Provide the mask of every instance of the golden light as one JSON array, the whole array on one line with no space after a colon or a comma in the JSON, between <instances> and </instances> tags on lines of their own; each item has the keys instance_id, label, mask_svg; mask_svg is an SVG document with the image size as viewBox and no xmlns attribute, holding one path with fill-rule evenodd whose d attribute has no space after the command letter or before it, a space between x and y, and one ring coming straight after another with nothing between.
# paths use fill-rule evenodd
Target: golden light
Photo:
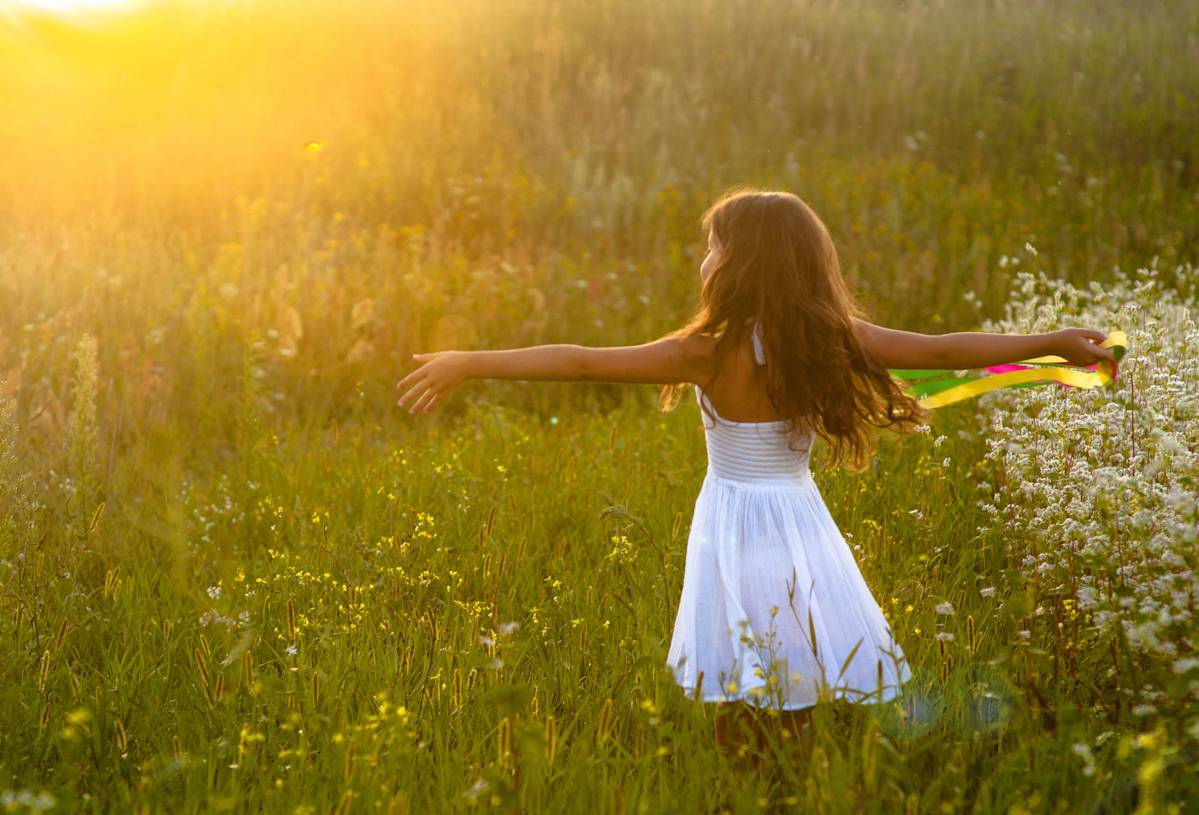
<instances>
[{"instance_id":1,"label":"golden light","mask_svg":"<svg viewBox=\"0 0 1199 815\"><path fill-rule=\"evenodd\" d=\"M441 83L445 73L418 45L433 22L390 0L359 0L347 4L317 0L0 0L0 203L20 200L23 210L86 211L105 201L193 201L198 196L225 196L233 186L321 183L347 161L357 169L368 165L368 157L337 150L362 123L362 111L374 110L393 91L398 77L409 83ZM424 123L412 122L412 133L425 132Z\"/></svg>"},{"instance_id":2,"label":"golden light","mask_svg":"<svg viewBox=\"0 0 1199 815\"><path fill-rule=\"evenodd\" d=\"M85 15L99 13L133 11L148 4L147 0L0 0L0 12L7 12L6 16L18 15L22 12L40 12L61 15Z\"/></svg>"}]
</instances>

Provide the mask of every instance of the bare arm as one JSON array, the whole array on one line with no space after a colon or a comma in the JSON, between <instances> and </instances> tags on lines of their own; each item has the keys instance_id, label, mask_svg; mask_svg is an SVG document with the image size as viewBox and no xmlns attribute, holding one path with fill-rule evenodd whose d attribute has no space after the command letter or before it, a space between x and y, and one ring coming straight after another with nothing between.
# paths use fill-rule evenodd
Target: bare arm
<instances>
[{"instance_id":1,"label":"bare arm","mask_svg":"<svg viewBox=\"0 0 1199 815\"><path fill-rule=\"evenodd\" d=\"M861 342L886 368L911 369L968 369L1013 362L1048 355L1060 356L1072 364L1085 365L1101 359L1113 359L1113 352L1098 346L1107 336L1103 331L1087 329L1065 329L1054 332L1028 335L979 332L957 332L940 335L930 335L887 328L855 319Z\"/></svg>"},{"instance_id":2,"label":"bare arm","mask_svg":"<svg viewBox=\"0 0 1199 815\"><path fill-rule=\"evenodd\" d=\"M409 388L396 403L401 406L413 399L409 412L428 412L443 395L467 379L509 379L535 381L595 381L620 383L671 384L681 382L705 382L710 373L710 349L708 340L698 337L662 339L637 346L593 347L563 344L490 351L452 351L413 355L422 364L397 384L400 389Z\"/></svg>"}]
</instances>

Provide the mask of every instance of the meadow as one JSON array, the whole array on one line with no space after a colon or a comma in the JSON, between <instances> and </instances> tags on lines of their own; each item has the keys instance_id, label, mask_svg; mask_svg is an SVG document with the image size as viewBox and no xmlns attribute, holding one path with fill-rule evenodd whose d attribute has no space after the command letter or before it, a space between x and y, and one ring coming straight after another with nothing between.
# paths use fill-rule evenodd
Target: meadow
<instances>
[{"instance_id":1,"label":"meadow","mask_svg":"<svg viewBox=\"0 0 1199 815\"><path fill-rule=\"evenodd\" d=\"M1199 9L1186 2L901 2L534 0L155 4L110 15L41 13L10 3L0 13L0 812L170 812L389 813L466 812L1162 813L1199 811L1199 657L1194 656L1199 463ZM809 202L834 234L845 274L876 323L925 333L1123 328L1131 346L1111 389L1025 388L939 409L926 433L879 435L879 453L864 473L814 468L818 485L917 676L901 701L879 706L818 705L812 754L780 742L756 773L738 774L713 745L711 711L682 695L665 664L691 514L706 462L698 407L659 412L654 387L563 383L472 382L425 417L395 407L395 386L420 350L643 343L681 325L695 303L705 239L697 219L714 196L737 183L792 190Z\"/></svg>"}]
</instances>

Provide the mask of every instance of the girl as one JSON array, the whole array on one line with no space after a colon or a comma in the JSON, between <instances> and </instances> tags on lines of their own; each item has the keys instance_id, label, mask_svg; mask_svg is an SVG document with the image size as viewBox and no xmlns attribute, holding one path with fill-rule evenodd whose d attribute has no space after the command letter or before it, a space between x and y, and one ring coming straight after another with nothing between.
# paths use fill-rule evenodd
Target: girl
<instances>
[{"instance_id":1,"label":"girl","mask_svg":"<svg viewBox=\"0 0 1199 815\"><path fill-rule=\"evenodd\" d=\"M787 734L811 745L807 721L818 699L879 702L893 699L912 673L809 471L809 453L817 435L830 446L830 465L848 463L854 472L866 468L872 455L870 426L909 432L923 426L928 415L885 369L969 369L1055 354L1078 366L1113 358L1102 331L1076 328L1035 335L1000 335L975 332L929 335L885 328L867 322L841 274L833 241L819 217L797 196L783 192L734 191L721 198L702 216L709 246L701 267L698 311L685 326L654 342L636 346L599 348L565 344L492 351L450 351L413 355L422 364L398 383L410 412L428 412L467 378L623 382L662 385L660 407L670 411L690 384L704 417L708 468L696 502L687 548L683 585L667 661L677 683L694 699L717 704L716 739L722 750L729 745L735 721L756 723L758 710L769 706ZM763 730L751 726L761 747Z\"/></svg>"}]
</instances>

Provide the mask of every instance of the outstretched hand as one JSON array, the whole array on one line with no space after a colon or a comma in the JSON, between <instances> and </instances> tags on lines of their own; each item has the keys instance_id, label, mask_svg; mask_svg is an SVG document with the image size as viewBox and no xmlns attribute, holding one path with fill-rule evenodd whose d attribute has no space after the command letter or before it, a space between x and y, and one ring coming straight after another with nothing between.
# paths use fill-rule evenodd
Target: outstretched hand
<instances>
[{"instance_id":1,"label":"outstretched hand","mask_svg":"<svg viewBox=\"0 0 1199 815\"><path fill-rule=\"evenodd\" d=\"M454 351L413 354L412 358L422 364L396 384L398 389L408 388L396 403L401 407L410 401L409 412L413 414L417 412L428 413L441 399L444 395L462 383L468 376L469 352Z\"/></svg>"},{"instance_id":2,"label":"outstretched hand","mask_svg":"<svg viewBox=\"0 0 1199 815\"><path fill-rule=\"evenodd\" d=\"M1088 365L1102 360L1115 361L1113 349L1100 347L1101 343L1106 340L1107 334L1099 330L1072 328L1054 332L1054 340L1055 354L1065 359L1068 364L1082 366Z\"/></svg>"}]
</instances>

